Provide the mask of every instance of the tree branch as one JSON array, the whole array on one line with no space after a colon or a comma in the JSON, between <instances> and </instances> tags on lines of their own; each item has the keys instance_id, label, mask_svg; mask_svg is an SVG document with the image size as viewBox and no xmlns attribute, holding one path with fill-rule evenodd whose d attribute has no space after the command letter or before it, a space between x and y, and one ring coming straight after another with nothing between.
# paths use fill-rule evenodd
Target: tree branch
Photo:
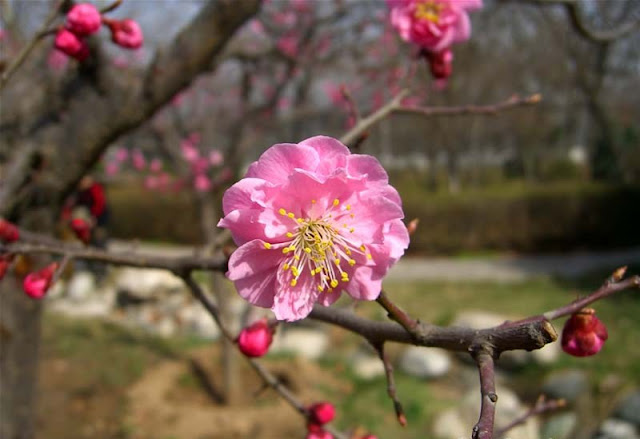
<instances>
[{"instance_id":1,"label":"tree branch","mask_svg":"<svg viewBox=\"0 0 640 439\"><path fill-rule=\"evenodd\" d=\"M479 371L481 394L481 408L480 417L472 432L472 439L492 439L493 435L495 412L498 397L496 393L495 380L494 357L488 352L482 351L474 356Z\"/></svg>"}]
</instances>

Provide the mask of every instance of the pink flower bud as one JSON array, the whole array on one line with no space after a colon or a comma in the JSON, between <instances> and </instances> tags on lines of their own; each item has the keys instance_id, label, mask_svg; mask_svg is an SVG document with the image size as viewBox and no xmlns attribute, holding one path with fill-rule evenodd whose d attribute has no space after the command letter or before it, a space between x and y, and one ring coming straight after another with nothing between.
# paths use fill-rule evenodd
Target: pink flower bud
<instances>
[{"instance_id":1,"label":"pink flower bud","mask_svg":"<svg viewBox=\"0 0 640 439\"><path fill-rule=\"evenodd\" d=\"M322 426L315 424L310 424L307 426L308 432L305 439L333 439L333 435L322 428Z\"/></svg>"},{"instance_id":2,"label":"pink flower bud","mask_svg":"<svg viewBox=\"0 0 640 439\"><path fill-rule=\"evenodd\" d=\"M139 150L134 150L131 157L132 159L133 165L136 170L141 171L145 169L146 165L146 160L143 153Z\"/></svg>"},{"instance_id":3,"label":"pink flower bud","mask_svg":"<svg viewBox=\"0 0 640 439\"><path fill-rule=\"evenodd\" d=\"M452 73L452 67L453 55L452 51L448 47L439 52L435 53L430 52L426 52L426 57L429 62L431 72L435 79L447 79Z\"/></svg>"},{"instance_id":4,"label":"pink flower bud","mask_svg":"<svg viewBox=\"0 0 640 439\"><path fill-rule=\"evenodd\" d=\"M86 244L89 242L91 235L91 224L82 218L75 218L71 220L70 225L71 228L75 234L82 242Z\"/></svg>"},{"instance_id":5,"label":"pink flower bud","mask_svg":"<svg viewBox=\"0 0 640 439\"><path fill-rule=\"evenodd\" d=\"M360 439L378 439L377 436L376 436L372 434L369 434L364 436Z\"/></svg>"},{"instance_id":6,"label":"pink flower bud","mask_svg":"<svg viewBox=\"0 0 640 439\"><path fill-rule=\"evenodd\" d=\"M156 158L155 158L151 160L150 165L149 167L152 172L160 172L162 169L162 162L160 159Z\"/></svg>"},{"instance_id":7,"label":"pink flower bud","mask_svg":"<svg viewBox=\"0 0 640 439\"><path fill-rule=\"evenodd\" d=\"M562 333L561 345L564 351L573 356L582 357L594 355L600 351L608 337L608 333L605 326L595 315L595 310L590 308L586 308L572 315L565 324Z\"/></svg>"},{"instance_id":8,"label":"pink flower bud","mask_svg":"<svg viewBox=\"0 0 640 439\"><path fill-rule=\"evenodd\" d=\"M1 240L7 243L16 242L19 238L19 229L12 223L0 218L0 240Z\"/></svg>"},{"instance_id":9,"label":"pink flower bud","mask_svg":"<svg viewBox=\"0 0 640 439\"><path fill-rule=\"evenodd\" d=\"M316 424L323 425L333 420L335 416L335 407L331 403L327 402L320 402L316 403L309 407L309 417L312 424Z\"/></svg>"},{"instance_id":10,"label":"pink flower bud","mask_svg":"<svg viewBox=\"0 0 640 439\"><path fill-rule=\"evenodd\" d=\"M52 279L55 272L58 267L58 264L54 262L39 271L28 274L23 281L23 289L26 294L32 298L36 299L40 299L44 297L51 284Z\"/></svg>"},{"instance_id":11,"label":"pink flower bud","mask_svg":"<svg viewBox=\"0 0 640 439\"><path fill-rule=\"evenodd\" d=\"M60 29L57 33L55 38L54 47L69 56L79 61L84 61L90 54L88 45L80 37L66 29Z\"/></svg>"},{"instance_id":12,"label":"pink flower bud","mask_svg":"<svg viewBox=\"0 0 640 439\"><path fill-rule=\"evenodd\" d=\"M239 335L237 341L240 351L248 357L260 357L266 354L272 342L274 330L268 325L266 317L243 329Z\"/></svg>"},{"instance_id":13,"label":"pink flower bud","mask_svg":"<svg viewBox=\"0 0 640 439\"><path fill-rule=\"evenodd\" d=\"M112 33L112 41L116 44L122 47L132 49L137 49L141 47L143 43L143 33L138 23L131 19L125 19L120 21L116 20L104 21L109 27Z\"/></svg>"},{"instance_id":14,"label":"pink flower bud","mask_svg":"<svg viewBox=\"0 0 640 439\"><path fill-rule=\"evenodd\" d=\"M92 34L96 32L100 29L102 19L100 14L96 7L91 4L85 3L74 5L67 14L66 21L66 26L70 31L79 36L84 36Z\"/></svg>"}]
</instances>

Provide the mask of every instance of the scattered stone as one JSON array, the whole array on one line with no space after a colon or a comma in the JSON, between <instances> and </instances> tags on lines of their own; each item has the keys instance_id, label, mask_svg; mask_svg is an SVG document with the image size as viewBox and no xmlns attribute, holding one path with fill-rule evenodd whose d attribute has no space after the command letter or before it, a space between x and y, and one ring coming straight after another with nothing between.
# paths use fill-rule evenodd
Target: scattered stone
<instances>
[{"instance_id":1,"label":"scattered stone","mask_svg":"<svg viewBox=\"0 0 640 439\"><path fill-rule=\"evenodd\" d=\"M634 425L622 420L610 418L604 421L601 425L597 439L636 439L640 438Z\"/></svg>"},{"instance_id":2,"label":"scattered stone","mask_svg":"<svg viewBox=\"0 0 640 439\"><path fill-rule=\"evenodd\" d=\"M575 413L569 412L551 415L544 423L541 429L541 438L566 439L571 439L570 435L575 427L577 422L577 417Z\"/></svg>"},{"instance_id":3,"label":"scattered stone","mask_svg":"<svg viewBox=\"0 0 640 439\"><path fill-rule=\"evenodd\" d=\"M443 439L457 439L470 436L469 427L477 423L481 400L478 390L469 391L461 400L460 406L454 409L450 409L437 416L433 427L434 435ZM498 408L495 421L496 428L502 428L526 412L526 408L522 406L516 394L507 388L501 386L497 389L498 399ZM539 423L538 418L531 418L524 424L516 427L509 431L509 439L538 439Z\"/></svg>"},{"instance_id":4,"label":"scattered stone","mask_svg":"<svg viewBox=\"0 0 640 439\"><path fill-rule=\"evenodd\" d=\"M526 353L531 356L536 363L540 365L550 365L554 363L559 359L563 352L561 348L560 341L557 342L549 343L540 349L539 349Z\"/></svg>"},{"instance_id":5,"label":"scattered stone","mask_svg":"<svg viewBox=\"0 0 640 439\"><path fill-rule=\"evenodd\" d=\"M354 374L359 378L366 380L371 380L385 375L384 365L379 357L365 353L359 350L351 359L350 362Z\"/></svg>"},{"instance_id":6,"label":"scattered stone","mask_svg":"<svg viewBox=\"0 0 640 439\"><path fill-rule=\"evenodd\" d=\"M173 291L179 291L185 288L181 279L173 274L166 270L154 269L123 268L118 271L116 279L116 289L123 290L140 297L147 298L160 292Z\"/></svg>"},{"instance_id":7,"label":"scattered stone","mask_svg":"<svg viewBox=\"0 0 640 439\"><path fill-rule=\"evenodd\" d=\"M409 375L420 378L429 379L433 379L438 378L448 373L451 367L451 361L449 355L443 350L435 348L428 348L411 346L405 349L399 360L399 368Z\"/></svg>"},{"instance_id":8,"label":"scattered stone","mask_svg":"<svg viewBox=\"0 0 640 439\"><path fill-rule=\"evenodd\" d=\"M571 369L553 373L548 376L544 381L542 387L542 392L551 398L557 399L561 398L566 400L570 403L574 403L582 393L588 390L589 385L589 381L585 372L575 369Z\"/></svg>"},{"instance_id":9,"label":"scattered stone","mask_svg":"<svg viewBox=\"0 0 640 439\"><path fill-rule=\"evenodd\" d=\"M304 328L291 328L289 329L276 331L273 344L272 343L271 352L286 352L295 354L308 359L316 359L321 357L327 350L329 343L328 335L320 330Z\"/></svg>"},{"instance_id":10,"label":"scattered stone","mask_svg":"<svg viewBox=\"0 0 640 439\"><path fill-rule=\"evenodd\" d=\"M640 390L637 390L622 399L622 400L614 412L615 416L620 419L633 424L638 427L640 427Z\"/></svg>"},{"instance_id":11,"label":"scattered stone","mask_svg":"<svg viewBox=\"0 0 640 439\"><path fill-rule=\"evenodd\" d=\"M198 337L210 340L216 340L220 335L220 331L213 319L205 309L198 303L194 303L186 305L177 312L177 318L180 324L182 332L190 333Z\"/></svg>"},{"instance_id":12,"label":"scattered stone","mask_svg":"<svg viewBox=\"0 0 640 439\"><path fill-rule=\"evenodd\" d=\"M70 300L78 302L86 300L93 295L96 289L96 284L94 275L88 271L78 271L73 274L67 285L67 296Z\"/></svg>"}]
</instances>

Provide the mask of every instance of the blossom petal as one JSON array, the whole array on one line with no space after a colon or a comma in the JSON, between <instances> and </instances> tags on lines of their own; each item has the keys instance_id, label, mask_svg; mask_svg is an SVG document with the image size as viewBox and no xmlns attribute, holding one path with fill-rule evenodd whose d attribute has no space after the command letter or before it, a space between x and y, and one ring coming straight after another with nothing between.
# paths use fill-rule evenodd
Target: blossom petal
<instances>
[{"instance_id":1,"label":"blossom petal","mask_svg":"<svg viewBox=\"0 0 640 439\"><path fill-rule=\"evenodd\" d=\"M318 166L319 160L318 154L315 149L309 146L304 146L293 144L277 144L265 151L260 157L258 161L253 163L249 168L245 177L252 178L259 178L277 185L286 183L289 175L293 170L297 168L313 170Z\"/></svg>"},{"instance_id":2,"label":"blossom petal","mask_svg":"<svg viewBox=\"0 0 640 439\"><path fill-rule=\"evenodd\" d=\"M300 142L299 145L312 147L322 159L318 162L318 166L313 170L318 173L329 175L337 169L345 167L345 162L350 153L349 149L346 146L336 139L326 136L315 136Z\"/></svg>"},{"instance_id":3,"label":"blossom petal","mask_svg":"<svg viewBox=\"0 0 640 439\"><path fill-rule=\"evenodd\" d=\"M226 276L234 282L240 295L254 305L265 307L272 307L273 299L276 280L276 269L281 259L279 250L285 245L275 245L270 249L265 248L264 241L257 239L243 245L233 252L229 260L229 269Z\"/></svg>"},{"instance_id":4,"label":"blossom petal","mask_svg":"<svg viewBox=\"0 0 640 439\"><path fill-rule=\"evenodd\" d=\"M351 280L347 286L346 290L349 295L355 299L360 300L375 300L380 294L382 287L382 276L371 267L367 266L359 266L354 272Z\"/></svg>"},{"instance_id":5,"label":"blossom petal","mask_svg":"<svg viewBox=\"0 0 640 439\"><path fill-rule=\"evenodd\" d=\"M224 193L222 202L223 206L223 211L225 215L235 210L242 209L248 209L260 207L264 207L265 190L272 185L261 179L253 178L244 178L232 186Z\"/></svg>"},{"instance_id":6,"label":"blossom petal","mask_svg":"<svg viewBox=\"0 0 640 439\"><path fill-rule=\"evenodd\" d=\"M309 274L305 273L299 277L296 286L292 286L285 276L281 276L282 270L278 270L278 276L276 294L271 308L278 320L293 321L305 318L310 313L317 298L320 293L314 286L314 279Z\"/></svg>"}]
</instances>

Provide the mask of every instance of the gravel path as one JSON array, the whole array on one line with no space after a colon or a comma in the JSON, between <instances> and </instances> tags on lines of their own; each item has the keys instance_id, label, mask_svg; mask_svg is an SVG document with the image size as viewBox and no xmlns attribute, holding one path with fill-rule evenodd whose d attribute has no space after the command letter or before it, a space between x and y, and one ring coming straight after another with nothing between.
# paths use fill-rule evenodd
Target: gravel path
<instances>
[{"instance_id":1,"label":"gravel path","mask_svg":"<svg viewBox=\"0 0 640 439\"><path fill-rule=\"evenodd\" d=\"M519 281L538 276L549 276L576 277L597 269L614 269L621 266L640 262L640 247L617 251L517 256L509 256L490 258L441 258L409 257L401 259L392 269L386 279L411 281L428 280L451 280L458 279L482 281L497 281L502 282ZM192 248L142 243L133 248L130 243L115 241L110 244L112 250L127 251L135 250L144 253L172 255L176 256L193 254Z\"/></svg>"}]
</instances>

